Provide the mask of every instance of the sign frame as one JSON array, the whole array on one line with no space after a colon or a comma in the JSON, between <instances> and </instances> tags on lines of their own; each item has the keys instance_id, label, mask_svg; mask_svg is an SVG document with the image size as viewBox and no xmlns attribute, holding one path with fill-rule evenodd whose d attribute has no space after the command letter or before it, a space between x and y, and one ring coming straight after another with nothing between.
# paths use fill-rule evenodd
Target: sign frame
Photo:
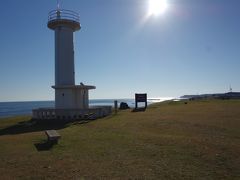
<instances>
[{"instance_id":1,"label":"sign frame","mask_svg":"<svg viewBox=\"0 0 240 180\"><path fill-rule=\"evenodd\" d=\"M138 109L138 103L140 102L144 102L145 103L145 107L144 107L146 110L147 106L147 93L140 93L142 94L138 93L135 93L135 109Z\"/></svg>"}]
</instances>

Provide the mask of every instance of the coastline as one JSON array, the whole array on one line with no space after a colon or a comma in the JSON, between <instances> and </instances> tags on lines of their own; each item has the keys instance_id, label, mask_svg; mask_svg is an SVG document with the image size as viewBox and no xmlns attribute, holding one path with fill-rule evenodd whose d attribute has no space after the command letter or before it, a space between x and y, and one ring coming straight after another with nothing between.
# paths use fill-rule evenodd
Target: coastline
<instances>
[{"instance_id":1,"label":"coastline","mask_svg":"<svg viewBox=\"0 0 240 180\"><path fill-rule=\"evenodd\" d=\"M39 108L54 107L54 101L20 101L18 102L0 102L0 120L3 118L7 117L22 116L31 115L33 109ZM135 100L133 99L129 99L125 98L127 99L90 99L90 106L107 105L114 106L114 100L117 100L119 106L120 102L126 102L132 109L135 105ZM172 98L163 97L161 98L150 98L148 99L148 103L149 105L155 103L161 102L173 99L175 98Z\"/></svg>"}]
</instances>

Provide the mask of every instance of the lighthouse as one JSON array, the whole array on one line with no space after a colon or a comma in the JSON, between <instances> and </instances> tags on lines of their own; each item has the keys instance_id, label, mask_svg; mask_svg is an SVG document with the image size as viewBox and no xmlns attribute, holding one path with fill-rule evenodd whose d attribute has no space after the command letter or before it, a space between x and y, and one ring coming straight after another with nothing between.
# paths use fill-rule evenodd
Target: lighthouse
<instances>
[{"instance_id":1,"label":"lighthouse","mask_svg":"<svg viewBox=\"0 0 240 180\"><path fill-rule=\"evenodd\" d=\"M88 86L83 84L79 85L75 85L74 55L74 49L73 36L74 32L79 31L81 28L78 13L68 10L63 10L57 9L49 13L48 21L47 25L49 29L53 30L55 35L55 85L51 87L55 88L55 109L74 109L81 108L81 109L89 107L89 98L88 91L91 89L95 89L95 86Z\"/></svg>"},{"instance_id":2,"label":"lighthouse","mask_svg":"<svg viewBox=\"0 0 240 180\"><path fill-rule=\"evenodd\" d=\"M55 43L55 83L52 87L55 91L55 108L41 108L33 110L33 118L40 119L81 119L90 115L95 118L105 116L111 113L111 106L97 106L89 107L89 90L97 88L91 85L86 85L82 83L78 85L75 84L75 78L74 55L74 47L73 36L75 32L80 30L81 28L79 17L79 14L71 10L59 9L59 6L57 9L49 12L47 25L49 29L54 30Z\"/></svg>"}]
</instances>

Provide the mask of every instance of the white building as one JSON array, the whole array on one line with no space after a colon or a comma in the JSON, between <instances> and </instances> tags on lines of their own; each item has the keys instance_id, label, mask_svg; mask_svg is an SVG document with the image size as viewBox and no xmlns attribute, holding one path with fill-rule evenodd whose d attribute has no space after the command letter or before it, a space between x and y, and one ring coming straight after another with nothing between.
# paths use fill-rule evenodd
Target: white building
<instances>
[{"instance_id":1,"label":"white building","mask_svg":"<svg viewBox=\"0 0 240 180\"><path fill-rule=\"evenodd\" d=\"M74 51L73 34L75 31L79 31L81 28L78 13L68 10L62 10L58 9L50 12L48 19L48 28L54 31L55 35L55 85L51 87L55 89L55 108L42 108L33 110L33 118L40 119L79 119L90 116L94 118L105 116L111 113L111 106L89 107L89 90L97 88L95 86L85 85L82 83L79 85L75 85Z\"/></svg>"}]
</instances>

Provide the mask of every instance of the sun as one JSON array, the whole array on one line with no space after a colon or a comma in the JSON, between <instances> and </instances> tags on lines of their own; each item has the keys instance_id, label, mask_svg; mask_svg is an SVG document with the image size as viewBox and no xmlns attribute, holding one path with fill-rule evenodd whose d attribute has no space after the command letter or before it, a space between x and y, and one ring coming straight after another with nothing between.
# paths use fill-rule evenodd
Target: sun
<instances>
[{"instance_id":1,"label":"sun","mask_svg":"<svg viewBox=\"0 0 240 180\"><path fill-rule=\"evenodd\" d=\"M168 0L149 0L149 15L157 15L164 14L164 13L166 10L168 6L167 1Z\"/></svg>"}]
</instances>

